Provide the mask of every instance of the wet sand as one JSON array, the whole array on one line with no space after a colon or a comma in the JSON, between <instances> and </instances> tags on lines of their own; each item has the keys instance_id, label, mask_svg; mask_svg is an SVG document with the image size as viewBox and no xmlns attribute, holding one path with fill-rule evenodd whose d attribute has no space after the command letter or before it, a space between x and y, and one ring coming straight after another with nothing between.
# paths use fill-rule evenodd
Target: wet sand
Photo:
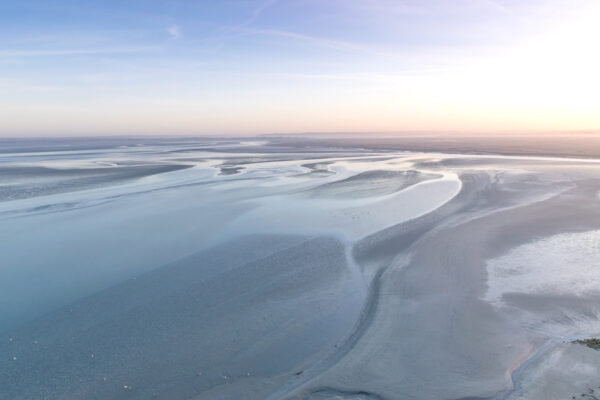
<instances>
[{"instance_id":1,"label":"wet sand","mask_svg":"<svg viewBox=\"0 0 600 400\"><path fill-rule=\"evenodd\" d=\"M77 190L0 203L0 250L9 264L2 266L1 301L8 305L0 315L0 356L0 398L161 399L472 399L579 398L594 395L600 352L572 341L600 334L600 288L596 287L597 266L578 257L584 245L592 258L600 221L600 164L593 160L397 152L393 149L357 150L353 142L332 151L326 146L307 153L320 142L304 143L295 155L286 143L285 158L273 151L278 142L243 145L228 141L215 153L216 144L187 146L181 157L200 160L191 167L118 183L108 182L88 190ZM144 158L159 163L177 162L178 145L157 144L144 155L126 153L118 158ZM91 156L79 155L78 164L115 161L101 151ZM28 158L29 167L47 164L45 155ZM221 174L224 165L236 173Z\"/></svg>"},{"instance_id":2,"label":"wet sand","mask_svg":"<svg viewBox=\"0 0 600 400\"><path fill-rule=\"evenodd\" d=\"M166 165L113 166L109 167L83 168L63 169L40 167L21 167L15 166L0 168L0 201L16 200L89 189L109 184L116 184L134 180L147 176L174 171L191 167L191 165L179 164Z\"/></svg>"}]
</instances>

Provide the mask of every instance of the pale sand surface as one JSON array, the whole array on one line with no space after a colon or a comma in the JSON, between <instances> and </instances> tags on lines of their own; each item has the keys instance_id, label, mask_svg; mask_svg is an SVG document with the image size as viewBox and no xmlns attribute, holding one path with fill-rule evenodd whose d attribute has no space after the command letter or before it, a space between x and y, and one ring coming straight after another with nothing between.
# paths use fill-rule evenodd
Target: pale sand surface
<instances>
[{"instance_id":1,"label":"pale sand surface","mask_svg":"<svg viewBox=\"0 0 600 400\"><path fill-rule=\"evenodd\" d=\"M397 171L375 170L373 171L362 172L345 179L321 185L314 188L306 193L312 197L351 198L360 198L376 196L388 195L427 180L442 177L441 175L422 173L418 171Z\"/></svg>"},{"instance_id":2,"label":"pale sand surface","mask_svg":"<svg viewBox=\"0 0 600 400\"><path fill-rule=\"evenodd\" d=\"M600 335L597 247L600 228L600 164L595 160L397 152L397 146L358 149L355 142L332 143L262 139L238 141L147 142L135 147L122 140L74 144L69 150L40 153L18 141L0 157L0 169L13 171L13 188L42 180L62 182L65 176L102 176L102 181L44 189L35 195L0 202L0 302L0 399L354 399L551 399L592 398L599 389L600 352L570 341ZM119 179L131 164L165 169Z\"/></svg>"}]
</instances>

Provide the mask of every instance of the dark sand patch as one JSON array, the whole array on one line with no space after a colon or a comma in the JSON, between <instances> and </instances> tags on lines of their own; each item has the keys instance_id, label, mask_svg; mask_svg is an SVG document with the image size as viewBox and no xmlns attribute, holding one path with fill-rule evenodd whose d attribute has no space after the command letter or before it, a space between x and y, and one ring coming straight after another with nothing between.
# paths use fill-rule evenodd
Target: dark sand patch
<instances>
[{"instance_id":1,"label":"dark sand patch","mask_svg":"<svg viewBox=\"0 0 600 400\"><path fill-rule=\"evenodd\" d=\"M319 162L302 164L301 166L309 169L311 171L305 174L300 174L296 176L301 177L308 175L317 176L327 176L334 175L336 172L329 170L329 165L333 164L333 161L322 161L324 162Z\"/></svg>"},{"instance_id":2,"label":"dark sand patch","mask_svg":"<svg viewBox=\"0 0 600 400\"><path fill-rule=\"evenodd\" d=\"M573 341L573 343L584 345L592 349L596 350L600 350L600 339L596 338L592 338L588 339L582 339Z\"/></svg>"},{"instance_id":3,"label":"dark sand patch","mask_svg":"<svg viewBox=\"0 0 600 400\"><path fill-rule=\"evenodd\" d=\"M148 176L189 168L191 165L174 164L162 165L146 165L71 169L60 169L41 167L15 167L9 166L0 168L0 201L16 200L48 195L71 192L95 188L108 185L118 184Z\"/></svg>"},{"instance_id":4,"label":"dark sand patch","mask_svg":"<svg viewBox=\"0 0 600 400\"><path fill-rule=\"evenodd\" d=\"M221 166L219 175L233 175L237 174L246 168L243 167L227 166Z\"/></svg>"}]
</instances>

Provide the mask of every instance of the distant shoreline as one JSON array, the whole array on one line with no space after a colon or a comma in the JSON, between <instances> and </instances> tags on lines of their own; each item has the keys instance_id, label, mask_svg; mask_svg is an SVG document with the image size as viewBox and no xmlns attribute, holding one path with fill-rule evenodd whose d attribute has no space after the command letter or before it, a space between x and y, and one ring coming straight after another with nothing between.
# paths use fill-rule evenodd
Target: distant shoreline
<instances>
[{"instance_id":1,"label":"distant shoreline","mask_svg":"<svg viewBox=\"0 0 600 400\"><path fill-rule=\"evenodd\" d=\"M524 135L511 134L501 135L465 135L435 134L388 136L368 136L360 137L356 134L288 134L244 136L102 136L67 138L35 138L31 137L21 138L0 138L0 153L14 153L27 152L99 150L119 147L164 145L208 145L216 143L230 142L233 148L238 143L254 140L267 141L266 147L288 147L297 150L304 148L311 149L322 147L342 149L364 149L376 151L402 151L452 154L518 156L535 156L569 158L586 158L595 159L600 158L600 136L590 132L583 132L560 136L554 134Z\"/></svg>"},{"instance_id":2,"label":"distant shoreline","mask_svg":"<svg viewBox=\"0 0 600 400\"><path fill-rule=\"evenodd\" d=\"M494 155L513 156L537 156L571 158L600 158L600 136L593 136L588 134L568 137L548 136L436 136L410 137L406 136L379 138L375 137L367 138L329 137L325 138L279 137L277 143L300 146L310 142L314 145L342 147L356 147L373 150L390 150L424 152L436 152L450 154Z\"/></svg>"}]
</instances>

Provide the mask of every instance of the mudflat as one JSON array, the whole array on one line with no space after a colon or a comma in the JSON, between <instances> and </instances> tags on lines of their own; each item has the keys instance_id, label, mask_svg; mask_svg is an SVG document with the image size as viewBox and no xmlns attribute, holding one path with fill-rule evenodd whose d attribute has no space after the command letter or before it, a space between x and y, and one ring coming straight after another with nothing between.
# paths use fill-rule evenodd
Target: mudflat
<instances>
[{"instance_id":1,"label":"mudflat","mask_svg":"<svg viewBox=\"0 0 600 400\"><path fill-rule=\"evenodd\" d=\"M0 311L0 398L163 399L555 399L591 397L599 390L600 352L590 345L600 334L600 162L593 158L593 142L584 154L570 147L559 154L541 151L522 156L489 140L453 148L443 144L447 138L423 139L418 148L398 139L312 139L259 137L251 140L187 139L183 141L99 141L40 153L37 143L19 143L0 155L0 170L13 172L3 177L12 194L0 199L0 300L4 306ZM495 147L498 154L474 154Z\"/></svg>"}]
</instances>

